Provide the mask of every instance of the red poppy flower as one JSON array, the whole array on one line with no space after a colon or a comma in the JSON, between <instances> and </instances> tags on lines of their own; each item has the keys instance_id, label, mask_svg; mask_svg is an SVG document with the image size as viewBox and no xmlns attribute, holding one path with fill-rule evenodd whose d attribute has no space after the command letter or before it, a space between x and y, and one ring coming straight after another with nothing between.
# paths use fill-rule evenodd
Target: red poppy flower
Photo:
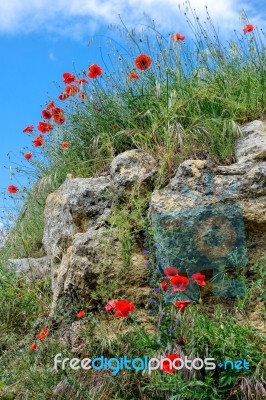
<instances>
[{"instance_id":1,"label":"red poppy flower","mask_svg":"<svg viewBox=\"0 0 266 400\"><path fill-rule=\"evenodd\" d=\"M70 85L65 87L65 92L66 92L68 96L72 96L76 95L79 91L80 90L77 86L73 85Z\"/></svg>"},{"instance_id":2,"label":"red poppy flower","mask_svg":"<svg viewBox=\"0 0 266 400\"><path fill-rule=\"evenodd\" d=\"M160 285L161 286L163 290L167 290L168 286L168 285L166 281L162 281Z\"/></svg>"},{"instance_id":3,"label":"red poppy flower","mask_svg":"<svg viewBox=\"0 0 266 400\"><path fill-rule=\"evenodd\" d=\"M130 302L126 300L119 300L115 302L115 316L124 318L125 317L126 317L133 312L135 307L133 302Z\"/></svg>"},{"instance_id":4,"label":"red poppy flower","mask_svg":"<svg viewBox=\"0 0 266 400\"><path fill-rule=\"evenodd\" d=\"M63 73L63 81L66 85L67 84L71 83L75 81L75 76L73 74L66 72L67 73Z\"/></svg>"},{"instance_id":5,"label":"red poppy flower","mask_svg":"<svg viewBox=\"0 0 266 400\"><path fill-rule=\"evenodd\" d=\"M42 111L42 117L45 119L49 119L47 120L51 119L52 116L50 112L46 109Z\"/></svg>"},{"instance_id":6,"label":"red poppy flower","mask_svg":"<svg viewBox=\"0 0 266 400\"><path fill-rule=\"evenodd\" d=\"M84 78L80 79L76 79L75 82L77 84L88 83L88 80Z\"/></svg>"},{"instance_id":7,"label":"red poppy flower","mask_svg":"<svg viewBox=\"0 0 266 400\"><path fill-rule=\"evenodd\" d=\"M105 308L106 312L110 312L115 310L116 306L116 301L112 299L113 300L108 301L108 302L105 306Z\"/></svg>"},{"instance_id":8,"label":"red poppy flower","mask_svg":"<svg viewBox=\"0 0 266 400\"><path fill-rule=\"evenodd\" d=\"M76 317L80 319L85 317L85 311L84 310L80 310L77 314Z\"/></svg>"},{"instance_id":9,"label":"red poppy flower","mask_svg":"<svg viewBox=\"0 0 266 400\"><path fill-rule=\"evenodd\" d=\"M183 336L180 336L179 341L180 344L184 344L185 342L185 336L181 335Z\"/></svg>"},{"instance_id":10,"label":"red poppy flower","mask_svg":"<svg viewBox=\"0 0 266 400\"><path fill-rule=\"evenodd\" d=\"M164 269L164 274L168 277L174 276L178 275L178 269L175 267L168 267Z\"/></svg>"},{"instance_id":11,"label":"red poppy flower","mask_svg":"<svg viewBox=\"0 0 266 400\"><path fill-rule=\"evenodd\" d=\"M201 286L205 286L206 284L205 278L206 279L205 275L200 273L196 273L191 276L191 280L196 282Z\"/></svg>"},{"instance_id":12,"label":"red poppy flower","mask_svg":"<svg viewBox=\"0 0 266 400\"><path fill-rule=\"evenodd\" d=\"M254 26L251 24L247 24L244 28L243 30L244 34L251 32L254 30Z\"/></svg>"},{"instance_id":13,"label":"red poppy flower","mask_svg":"<svg viewBox=\"0 0 266 400\"><path fill-rule=\"evenodd\" d=\"M55 107L55 103L53 99L51 102L47 104L46 109L49 110L54 108Z\"/></svg>"},{"instance_id":14,"label":"red poppy flower","mask_svg":"<svg viewBox=\"0 0 266 400\"><path fill-rule=\"evenodd\" d=\"M62 142L61 147L63 148L67 148L69 145L69 143L67 142Z\"/></svg>"},{"instance_id":15,"label":"red poppy flower","mask_svg":"<svg viewBox=\"0 0 266 400\"><path fill-rule=\"evenodd\" d=\"M26 160L30 160L32 157L32 153L26 153L24 156L24 157Z\"/></svg>"},{"instance_id":16,"label":"red poppy flower","mask_svg":"<svg viewBox=\"0 0 266 400\"><path fill-rule=\"evenodd\" d=\"M9 185L8 188L8 192L12 194L13 194L17 193L18 189L18 187L14 185Z\"/></svg>"},{"instance_id":17,"label":"red poppy flower","mask_svg":"<svg viewBox=\"0 0 266 400\"><path fill-rule=\"evenodd\" d=\"M16 296L17 298L21 298L22 296L22 294L21 293L17 293Z\"/></svg>"},{"instance_id":18,"label":"red poppy flower","mask_svg":"<svg viewBox=\"0 0 266 400\"><path fill-rule=\"evenodd\" d=\"M18 288L23 289L24 289L25 286L20 284L19 283Z\"/></svg>"},{"instance_id":19,"label":"red poppy flower","mask_svg":"<svg viewBox=\"0 0 266 400\"><path fill-rule=\"evenodd\" d=\"M34 128L34 126L33 125L29 125L27 126L23 129L23 133L29 132L27 133L29 133L33 132Z\"/></svg>"},{"instance_id":20,"label":"red poppy flower","mask_svg":"<svg viewBox=\"0 0 266 400\"><path fill-rule=\"evenodd\" d=\"M33 141L33 145L36 147L38 147L43 146L44 142L42 136L40 135L36 137Z\"/></svg>"},{"instance_id":21,"label":"red poppy flower","mask_svg":"<svg viewBox=\"0 0 266 400\"><path fill-rule=\"evenodd\" d=\"M144 54L140 54L135 60L135 65L138 69L142 70L146 70L150 67L151 63L151 58L148 56Z\"/></svg>"},{"instance_id":22,"label":"red poppy flower","mask_svg":"<svg viewBox=\"0 0 266 400\"><path fill-rule=\"evenodd\" d=\"M189 279L187 277L183 276L181 276L177 275L177 276L170 277L170 281L173 286L173 290L176 291L182 291L186 290L187 286L189 283Z\"/></svg>"},{"instance_id":23,"label":"red poppy flower","mask_svg":"<svg viewBox=\"0 0 266 400\"><path fill-rule=\"evenodd\" d=\"M102 75L102 69L99 65L95 64L94 64L90 66L88 70L88 75L89 77L94 79L97 78L97 77Z\"/></svg>"},{"instance_id":24,"label":"red poppy flower","mask_svg":"<svg viewBox=\"0 0 266 400\"><path fill-rule=\"evenodd\" d=\"M35 351L37 347L37 343L35 342L33 342L30 349L32 353L33 352Z\"/></svg>"},{"instance_id":25,"label":"red poppy flower","mask_svg":"<svg viewBox=\"0 0 266 400\"><path fill-rule=\"evenodd\" d=\"M183 311L188 305L192 303L192 301L186 300L182 301L176 301L174 304L175 306L179 308L180 312L184 312Z\"/></svg>"},{"instance_id":26,"label":"red poppy flower","mask_svg":"<svg viewBox=\"0 0 266 400\"><path fill-rule=\"evenodd\" d=\"M174 360L179 359L180 359L180 356L178 354L172 353L174 354L166 355L165 354L164 359L162 365L161 370L165 371L167 373L172 373L176 371L176 370L173 366L173 364ZM180 361L176 362L175 361L174 365L177 366L180 364Z\"/></svg>"},{"instance_id":27,"label":"red poppy flower","mask_svg":"<svg viewBox=\"0 0 266 400\"><path fill-rule=\"evenodd\" d=\"M41 133L45 133L50 132L53 130L53 125L51 123L47 122L39 122L37 126L37 128Z\"/></svg>"},{"instance_id":28,"label":"red poppy flower","mask_svg":"<svg viewBox=\"0 0 266 400\"><path fill-rule=\"evenodd\" d=\"M139 78L139 74L135 72L133 72L129 74L128 77L129 80L135 80Z\"/></svg>"},{"instance_id":29,"label":"red poppy flower","mask_svg":"<svg viewBox=\"0 0 266 400\"><path fill-rule=\"evenodd\" d=\"M39 334L38 334L35 336L41 340L44 340L49 334L49 332L47 328L48 327L44 327Z\"/></svg>"},{"instance_id":30,"label":"red poppy flower","mask_svg":"<svg viewBox=\"0 0 266 400\"><path fill-rule=\"evenodd\" d=\"M179 33L176 33L172 35L171 38L171 39L173 42L182 41L185 39L185 36Z\"/></svg>"},{"instance_id":31,"label":"red poppy flower","mask_svg":"<svg viewBox=\"0 0 266 400\"><path fill-rule=\"evenodd\" d=\"M63 124L61 123L65 122L64 110L58 107L54 107L52 111L52 115L56 124Z\"/></svg>"},{"instance_id":32,"label":"red poppy flower","mask_svg":"<svg viewBox=\"0 0 266 400\"><path fill-rule=\"evenodd\" d=\"M79 97L81 100L85 100L86 96L85 91L84 93L83 91L79 93Z\"/></svg>"},{"instance_id":33,"label":"red poppy flower","mask_svg":"<svg viewBox=\"0 0 266 400\"><path fill-rule=\"evenodd\" d=\"M68 93L64 92L65 93L61 93L58 97L61 101L66 100L70 95Z\"/></svg>"}]
</instances>

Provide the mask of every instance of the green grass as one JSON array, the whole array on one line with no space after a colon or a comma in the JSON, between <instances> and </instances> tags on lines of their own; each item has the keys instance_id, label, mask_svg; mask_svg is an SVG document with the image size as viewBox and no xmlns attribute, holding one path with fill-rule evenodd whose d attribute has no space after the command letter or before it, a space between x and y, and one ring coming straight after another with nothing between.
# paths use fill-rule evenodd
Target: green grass
<instances>
[{"instance_id":1,"label":"green grass","mask_svg":"<svg viewBox=\"0 0 266 400\"><path fill-rule=\"evenodd\" d=\"M103 354L109 357L127 354L131 358L146 355L165 354L180 350L177 344L182 334L186 339L181 349L185 354L214 357L222 361L226 358L247 358L253 367L241 374L233 372L217 370L193 375L156 373L149 376L140 372L122 371L117 378L105 372L52 371L53 357L59 352L75 357L58 339L71 322L75 321L76 305L62 304L63 313L56 322L48 318L51 293L49 280L29 285L6 271L6 258L38 257L43 255L42 238L44 221L43 212L47 196L64 181L68 173L75 177L92 177L107 171L113 158L125 150L140 148L151 154L160 165L155 187L160 188L167 184L180 162L188 158L211 159L218 163L228 164L234 161L234 142L241 134L240 125L255 119L264 119L266 113L265 34L258 29L244 36L239 32L232 32L233 39L227 41L219 37L208 15L206 25L199 20L190 8L186 15L189 29L184 42L176 43L158 32L153 22L148 20L143 32L129 31L121 20L120 43L113 41L113 46L98 50L102 55L103 76L90 83L84 103L73 97L64 103L68 123L58 128L55 134L46 134L44 146L38 159L33 159L31 170L16 169L35 178L35 184L28 190L20 190L23 206L1 253L0 280L0 362L0 397L4 399L31 400L47 400L58 382L66 381L74 388L70 398L100 400L108 399L131 400L141 399L166 400L239 400L260 400L259 387L263 379L262 350L264 342L260 331L248 324L247 319L255 303L260 305L264 298L265 260L251 267L252 281L243 276L248 288L245 297L227 309L223 303L218 306L200 303L189 307L181 317L171 304L164 304L161 293L153 296L155 307L147 306L143 311L156 327L153 333L145 331L145 324L137 312L129 319L116 324L112 318L101 312L89 313L83 321L83 338L86 342L86 352L91 358ZM121 273L125 272L134 246L149 248L151 264L149 282L152 289L158 285L151 229L146 216L150 192L144 193L134 187L122 201L115 203L109 224L117 233L120 244L120 255L123 261ZM128 80L128 73L132 71L135 57L143 52L152 58L152 67L141 73L137 81ZM100 312L103 303L117 288L116 282L107 284L103 275L101 288L92 295L99 302ZM39 346L33 354L28 349L43 325L48 325L51 333ZM63 150L59 145L65 139L71 146ZM181 326L174 325L180 318Z\"/></svg>"}]
</instances>

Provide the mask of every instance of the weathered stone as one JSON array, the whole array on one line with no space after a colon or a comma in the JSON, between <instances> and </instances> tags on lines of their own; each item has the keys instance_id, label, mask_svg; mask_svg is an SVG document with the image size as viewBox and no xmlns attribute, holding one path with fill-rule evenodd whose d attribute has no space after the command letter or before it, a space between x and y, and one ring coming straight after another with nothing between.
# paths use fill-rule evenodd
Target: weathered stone
<instances>
[{"instance_id":1,"label":"weathered stone","mask_svg":"<svg viewBox=\"0 0 266 400\"><path fill-rule=\"evenodd\" d=\"M84 179L80 178L68 179L60 186L58 190L48 196L46 203L45 214L45 224L43 240L43 244L49 259L53 262L60 262L63 254L70 245L75 234L81 232L85 232L90 227L103 224L108 215L108 211L112 203L112 189L111 182L109 177L99 177Z\"/></svg>"},{"instance_id":2,"label":"weathered stone","mask_svg":"<svg viewBox=\"0 0 266 400\"><path fill-rule=\"evenodd\" d=\"M103 228L96 229L91 228L86 233L75 234L72 244L68 249L57 269L53 269L53 294L52 314L56 311L57 305L59 300L62 295L70 295L74 291L76 297L85 300L89 300L92 292L101 289L101 285L108 284L112 282L116 282L116 288L113 288L114 295L123 296L138 303L142 303L149 290L146 280L145 257L139 253L132 253L130 264L123 274L123 263L120 255L118 239L114 230Z\"/></svg>"},{"instance_id":3,"label":"weathered stone","mask_svg":"<svg viewBox=\"0 0 266 400\"><path fill-rule=\"evenodd\" d=\"M235 150L236 160L241 163L246 162L251 160L254 161L266 161L266 123L260 120L256 120L243 126L242 131L244 136L237 141Z\"/></svg>"},{"instance_id":4,"label":"weathered stone","mask_svg":"<svg viewBox=\"0 0 266 400\"><path fill-rule=\"evenodd\" d=\"M141 150L136 149L125 152L119 155L112 161L111 166L111 176L115 186L119 188L122 187L127 187L136 182L142 184L151 184L156 176L157 168L157 163L155 159L147 153Z\"/></svg>"},{"instance_id":5,"label":"weathered stone","mask_svg":"<svg viewBox=\"0 0 266 400\"><path fill-rule=\"evenodd\" d=\"M33 281L37 279L42 279L42 278L50 276L49 262L46 256L41 258L37 258L11 259L8 260L8 266L10 270L22 275L28 281Z\"/></svg>"},{"instance_id":6,"label":"weathered stone","mask_svg":"<svg viewBox=\"0 0 266 400\"><path fill-rule=\"evenodd\" d=\"M154 191L151 198L149 214L153 221L157 234L158 257L162 257L161 263L171 265L177 265L187 271L192 264L192 272L210 268L214 269L220 266L237 266L244 265L247 261L246 254L252 263L265 253L266 235L266 164L265 160L266 150L266 124L260 121L254 121L243 128L244 137L238 140L236 151L237 163L227 166L217 166L207 160L187 160L180 165L174 177L165 189ZM215 228L224 240L222 244L215 244L208 246L206 242L206 235L219 240L216 236L209 233Z\"/></svg>"},{"instance_id":7,"label":"weathered stone","mask_svg":"<svg viewBox=\"0 0 266 400\"><path fill-rule=\"evenodd\" d=\"M68 349L70 349L72 353L81 354L86 351L86 343L84 339L82 337L82 325L83 327L82 321L77 321L73 323L72 323L70 327L66 328L63 332L60 338L60 342L65 345Z\"/></svg>"}]
</instances>

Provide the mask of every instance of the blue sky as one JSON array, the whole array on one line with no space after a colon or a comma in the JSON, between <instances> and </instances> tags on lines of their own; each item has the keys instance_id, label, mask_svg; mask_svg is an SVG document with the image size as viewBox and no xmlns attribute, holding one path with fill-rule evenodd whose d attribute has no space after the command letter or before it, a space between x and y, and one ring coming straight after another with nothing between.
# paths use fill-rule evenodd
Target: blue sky
<instances>
[{"instance_id":1,"label":"blue sky","mask_svg":"<svg viewBox=\"0 0 266 400\"><path fill-rule=\"evenodd\" d=\"M49 99L56 98L59 93L56 83L62 83L62 72L73 72L75 68L78 72L95 62L100 62L100 56L97 46L88 47L87 43L94 36L115 36L108 28L109 23L118 23L118 13L129 28L146 21L143 15L144 11L155 20L158 27L166 33L177 32L184 32L184 22L178 8L178 1L172 0L131 0L127 1L119 0L98 1L94 0L28 0L24 2L20 0L2 0L0 6L0 39L1 57L0 66L1 88L0 94L1 98L0 112L1 116L0 173L0 218L3 211L3 205L11 206L10 199L5 200L5 193L9 184L14 184L18 186L25 183L25 179L16 175L11 177L10 171L14 170L15 164L25 163L20 152L25 146L31 147L31 138L22 133L22 129L29 124L35 125L40 119L42 107ZM202 17L205 13L205 5L207 4L213 19L217 24L220 32L226 32L243 28L239 17L243 7L247 13L251 22L263 28L266 9L261 0L257 0L251 3L234 0L192 0L191 4L196 7L197 13ZM10 152L11 160L6 156Z\"/></svg>"}]
</instances>

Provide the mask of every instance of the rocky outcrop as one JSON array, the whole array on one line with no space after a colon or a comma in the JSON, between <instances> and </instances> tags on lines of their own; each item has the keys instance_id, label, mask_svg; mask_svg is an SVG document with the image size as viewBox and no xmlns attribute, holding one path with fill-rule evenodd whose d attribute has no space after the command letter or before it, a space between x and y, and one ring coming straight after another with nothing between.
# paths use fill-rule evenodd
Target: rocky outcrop
<instances>
[{"instance_id":1,"label":"rocky outcrop","mask_svg":"<svg viewBox=\"0 0 266 400\"><path fill-rule=\"evenodd\" d=\"M243 135L236 144L236 163L228 166L218 166L206 160L187 160L180 165L174 177L163 190L156 190L152 194L149 212L154 224L157 250L157 256L162 267L166 265L177 265L184 271L191 273L210 269L215 271L225 267L237 267L254 262L265 253L266 235L266 124L260 121L255 121L243 127Z\"/></svg>"},{"instance_id":2,"label":"rocky outcrop","mask_svg":"<svg viewBox=\"0 0 266 400\"><path fill-rule=\"evenodd\" d=\"M225 166L216 165L206 160L187 160L180 165L174 177L164 189L152 192L149 214L155 229L155 238L159 265L176 265L188 272L193 272L206 269L218 269L222 266L237 267L256 260L265 252L266 234L266 123L259 121L255 121L242 127L243 135L236 143L235 155L236 163ZM61 299L75 298L92 304L97 291L114 294L116 297L123 296L141 305L149 290L146 278L146 257L139 245L134 247L126 266L121 258L119 234L109 221L114 203L124 192L136 184L152 191L157 170L156 161L148 154L141 150L131 150L117 156L111 164L110 175L84 179L80 178L68 179L53 193L48 196L45 211L45 224L43 242L47 257L42 268L39 260L34 261L10 260L17 271L19 264L24 272L31 271L25 264L30 263L32 269L41 270L46 274L49 269L52 278L53 294L52 314L56 312Z\"/></svg>"},{"instance_id":3,"label":"rocky outcrop","mask_svg":"<svg viewBox=\"0 0 266 400\"><path fill-rule=\"evenodd\" d=\"M101 286L112 287L112 292L119 296L123 295L138 303L143 301L148 291L146 280L145 258L139 249L135 248L132 254L125 274L123 271L123 261L120 255L120 244L115 230L109 226L108 218L111 214L111 209L114 202L124 189L129 187L134 183L141 185L151 185L156 173L156 161L148 154L139 150L131 150L120 155L113 160L111 167L111 175L85 179L78 178L66 180L58 190L48 196L45 211L45 224L43 242L50 263L53 291L52 315L56 309L61 296L68 296L90 301L92 292L96 291Z\"/></svg>"}]
</instances>

